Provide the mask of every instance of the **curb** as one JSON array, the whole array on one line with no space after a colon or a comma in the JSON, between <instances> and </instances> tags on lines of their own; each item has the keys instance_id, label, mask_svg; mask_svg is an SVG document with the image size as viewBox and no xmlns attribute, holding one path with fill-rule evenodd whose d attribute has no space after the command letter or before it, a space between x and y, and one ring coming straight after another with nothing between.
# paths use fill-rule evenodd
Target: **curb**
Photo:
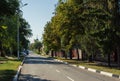
<instances>
[{"instance_id":1,"label":"curb","mask_svg":"<svg viewBox=\"0 0 120 81\"><path fill-rule=\"evenodd\" d=\"M89 71L101 74L107 76L116 78L120 79L120 75L115 74L107 72L94 69L90 68L87 68L83 66L78 66L79 68L88 70Z\"/></svg>"},{"instance_id":2,"label":"curb","mask_svg":"<svg viewBox=\"0 0 120 81\"><path fill-rule=\"evenodd\" d=\"M77 67L81 69L87 70L91 72L98 73L106 76L113 77L119 79L120 79L120 75L115 74L111 73L98 70L90 68L89 68L82 66L79 65L79 66L73 64L69 64L70 65L74 67ZM62 62L65 64L67 64L69 63L65 62L61 61L62 60L55 59L55 61Z\"/></svg>"},{"instance_id":3,"label":"curb","mask_svg":"<svg viewBox=\"0 0 120 81\"><path fill-rule=\"evenodd\" d=\"M22 62L18 68L17 72L13 79L13 81L17 81L18 80L18 76L19 76L21 70L24 63L25 57Z\"/></svg>"}]
</instances>

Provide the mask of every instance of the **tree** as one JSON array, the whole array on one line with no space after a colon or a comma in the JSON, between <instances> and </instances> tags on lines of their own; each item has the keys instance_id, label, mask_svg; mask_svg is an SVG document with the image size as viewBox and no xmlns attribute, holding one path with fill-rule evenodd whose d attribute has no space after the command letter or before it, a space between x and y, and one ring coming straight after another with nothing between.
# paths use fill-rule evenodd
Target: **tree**
<instances>
[{"instance_id":1,"label":"tree","mask_svg":"<svg viewBox=\"0 0 120 81\"><path fill-rule=\"evenodd\" d=\"M0 52L3 52L1 53L3 57L4 56L6 55L4 53L8 54L6 53L10 54L9 55L13 53L13 51L16 56L17 47L16 49L17 45L17 24L15 24L19 22L20 24L20 36L22 40L19 41L21 41L21 45L19 46L27 48L26 45L27 47L29 42L27 38L31 36L32 35L30 27L30 25L28 24L29 23L24 20L26 19L23 19L21 13L23 12L20 10L20 6L21 2L18 0L4 0L0 1L0 12L1 10L0 15L0 32L1 30L0 35ZM18 20L19 19L21 20Z\"/></svg>"},{"instance_id":2,"label":"tree","mask_svg":"<svg viewBox=\"0 0 120 81\"><path fill-rule=\"evenodd\" d=\"M19 0L1 0L0 3L0 11L1 9L0 15L1 17L7 15L7 16L14 15L15 15L16 12L19 8L20 4Z\"/></svg>"},{"instance_id":3,"label":"tree","mask_svg":"<svg viewBox=\"0 0 120 81\"><path fill-rule=\"evenodd\" d=\"M82 23L83 23L83 25L85 32L83 36L82 34L82 38L85 38L81 40L80 38L80 40L82 49L86 51L85 52L90 56L90 58L92 57L93 59L94 53L95 53L100 50L96 50L99 49L100 48L98 44L99 39L97 39L100 35L93 36L95 33L106 28L107 28L108 18L110 18L110 14L105 10L103 3L105 3L105 2L104 0L98 1L97 2L94 0L86 0L88 1L84 1L83 6L84 9L83 12L82 16L84 20ZM94 48L95 50L93 50Z\"/></svg>"},{"instance_id":4,"label":"tree","mask_svg":"<svg viewBox=\"0 0 120 81\"><path fill-rule=\"evenodd\" d=\"M31 44L32 48L33 49L37 50L38 53L41 53L41 49L43 45L42 44L38 39L35 39L33 44Z\"/></svg>"},{"instance_id":5,"label":"tree","mask_svg":"<svg viewBox=\"0 0 120 81\"><path fill-rule=\"evenodd\" d=\"M57 24L60 34L62 49L64 49L68 51L70 50L70 56L71 56L70 58L72 59L72 55L71 51L73 47L75 47L76 44L78 46L79 44L78 39L80 39L76 37L79 37L82 33L83 35L84 29L81 22L82 18L81 19L81 14L78 14L83 12L81 11L83 11L81 6L80 6L82 3L82 1L68 0L70 1L66 0L68 1L59 1L59 3L56 9L56 12L55 17L56 15L59 19L58 23Z\"/></svg>"},{"instance_id":6,"label":"tree","mask_svg":"<svg viewBox=\"0 0 120 81\"><path fill-rule=\"evenodd\" d=\"M20 26L19 30L20 34L19 33L20 37L20 43L22 48L27 49L28 49L28 46L30 42L29 42L28 38L32 36L32 30L30 29L30 25L29 24L25 19L21 18L20 19Z\"/></svg>"},{"instance_id":7,"label":"tree","mask_svg":"<svg viewBox=\"0 0 120 81\"><path fill-rule=\"evenodd\" d=\"M47 40L46 47L50 48L49 51L52 47L52 46L56 45L57 48L59 42L57 39L57 43L53 44L53 38L54 40L56 39L55 36L57 36L61 42L60 49L65 49L66 51L70 51L70 57L72 60L71 49L75 47L80 48L88 55L87 59L89 59L89 57L93 59L98 54L96 54L97 52L101 53L105 56L109 55L108 56L108 63L110 67L110 57L113 52L118 55L118 63L120 63L119 60L120 56L119 55L120 43L119 45L120 37L119 18L119 14L118 10L120 9L118 4L118 0L112 1L114 0L102 0L98 1L92 0L59 0L59 3L57 4L54 17L51 20L49 26L45 27L45 35L43 35L43 41Z\"/></svg>"},{"instance_id":8,"label":"tree","mask_svg":"<svg viewBox=\"0 0 120 81\"><path fill-rule=\"evenodd\" d=\"M52 22L48 22L45 27L43 37L43 43L45 47L46 51L47 52L51 50L52 51L58 51L60 48L60 43L61 45L60 41L60 37L59 39L57 28L54 21L54 18L52 18ZM52 55L53 55L53 54L52 53Z\"/></svg>"},{"instance_id":9,"label":"tree","mask_svg":"<svg viewBox=\"0 0 120 81\"><path fill-rule=\"evenodd\" d=\"M7 28L3 30L3 28L0 28L0 32L1 30L0 35L0 40L1 38L0 43L0 51L2 55L2 56L6 56L2 53L5 53L2 51L6 48L10 47L11 41L12 40L15 38L11 38L11 34L10 36L8 36L9 32L8 32L10 28L10 26L14 26L13 25L15 26L14 22L15 24L15 17L14 19L13 16L17 13L15 12L19 9L19 5L20 5L18 0L3 0L1 1L0 2L0 12L1 10L0 15L0 27L4 26ZM9 43L8 40L7 39L9 39ZM12 21L12 17L13 19ZM12 37L14 37L13 35Z\"/></svg>"}]
</instances>

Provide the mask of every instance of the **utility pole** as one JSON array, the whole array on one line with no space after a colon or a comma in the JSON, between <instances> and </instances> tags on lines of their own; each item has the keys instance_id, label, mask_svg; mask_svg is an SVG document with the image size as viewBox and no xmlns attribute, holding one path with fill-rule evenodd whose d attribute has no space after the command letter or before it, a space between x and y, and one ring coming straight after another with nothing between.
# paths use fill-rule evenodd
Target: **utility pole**
<instances>
[{"instance_id":1,"label":"utility pole","mask_svg":"<svg viewBox=\"0 0 120 81\"><path fill-rule=\"evenodd\" d=\"M20 59L19 50L19 42L20 40L19 31L20 24L19 19L19 15L18 17L20 10L18 10L17 19L17 55L18 59ZM25 4L24 4L19 8L25 7L23 6L29 5L27 3Z\"/></svg>"}]
</instances>

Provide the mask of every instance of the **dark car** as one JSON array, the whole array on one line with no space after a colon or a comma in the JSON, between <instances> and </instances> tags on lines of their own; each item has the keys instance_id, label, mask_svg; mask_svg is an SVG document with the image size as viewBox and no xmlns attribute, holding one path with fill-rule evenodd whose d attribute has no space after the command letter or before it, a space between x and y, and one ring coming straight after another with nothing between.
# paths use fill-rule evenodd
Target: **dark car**
<instances>
[{"instance_id":1,"label":"dark car","mask_svg":"<svg viewBox=\"0 0 120 81\"><path fill-rule=\"evenodd\" d=\"M27 50L25 51L27 55L29 55L29 51Z\"/></svg>"}]
</instances>

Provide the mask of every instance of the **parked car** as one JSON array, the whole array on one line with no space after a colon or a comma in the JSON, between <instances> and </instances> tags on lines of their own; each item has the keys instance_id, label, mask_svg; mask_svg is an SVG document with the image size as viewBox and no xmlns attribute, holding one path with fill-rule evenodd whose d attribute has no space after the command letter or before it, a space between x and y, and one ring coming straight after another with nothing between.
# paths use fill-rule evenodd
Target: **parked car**
<instances>
[{"instance_id":1,"label":"parked car","mask_svg":"<svg viewBox=\"0 0 120 81\"><path fill-rule=\"evenodd\" d=\"M27 50L24 52L28 55L29 55L29 51Z\"/></svg>"}]
</instances>

